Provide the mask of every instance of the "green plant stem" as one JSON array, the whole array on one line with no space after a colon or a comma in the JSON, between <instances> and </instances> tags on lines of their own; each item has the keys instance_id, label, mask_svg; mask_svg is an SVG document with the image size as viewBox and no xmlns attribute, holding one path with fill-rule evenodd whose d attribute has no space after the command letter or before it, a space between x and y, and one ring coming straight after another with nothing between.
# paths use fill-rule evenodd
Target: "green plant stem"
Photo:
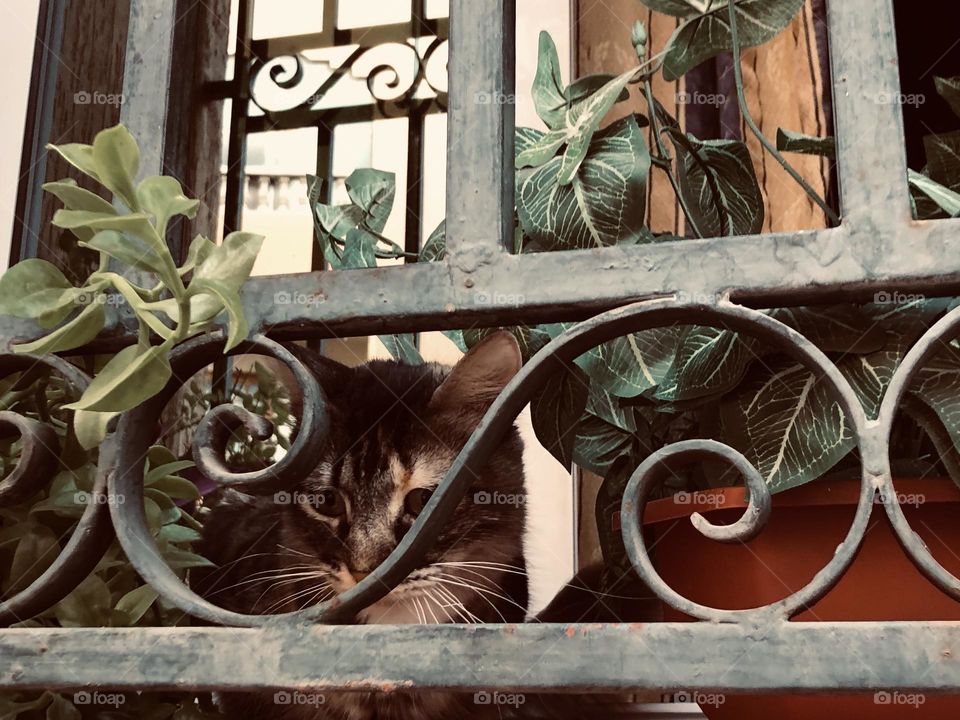
<instances>
[{"instance_id":1,"label":"green plant stem","mask_svg":"<svg viewBox=\"0 0 960 720\"><path fill-rule=\"evenodd\" d=\"M755 122L748 108L744 92L736 14L736 3L730 2L728 6L728 11L731 35L734 75L739 108L746 125L771 155L791 176L802 188L806 193L824 212L833 224L839 225L841 221L839 217L820 195L814 190L780 153L774 144L764 135Z\"/></svg>"},{"instance_id":2,"label":"green plant stem","mask_svg":"<svg viewBox=\"0 0 960 720\"><path fill-rule=\"evenodd\" d=\"M645 95L649 110L652 134L654 138L658 156L656 160L662 161L666 164L658 165L666 174L669 180L683 212L687 223L697 238L703 238L704 236L693 218L692 213L681 190L672 166L672 156L668 153L660 135L661 131L656 109L656 104L650 79L646 78L643 83Z\"/></svg>"}]
</instances>

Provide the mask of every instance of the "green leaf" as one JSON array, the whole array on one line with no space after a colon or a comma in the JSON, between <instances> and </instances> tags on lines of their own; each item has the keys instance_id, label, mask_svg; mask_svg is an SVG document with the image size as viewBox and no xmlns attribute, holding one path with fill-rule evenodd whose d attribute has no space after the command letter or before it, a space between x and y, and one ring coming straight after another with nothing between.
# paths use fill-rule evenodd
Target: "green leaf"
<instances>
[{"instance_id":1,"label":"green leaf","mask_svg":"<svg viewBox=\"0 0 960 720\"><path fill-rule=\"evenodd\" d=\"M110 230L129 233L143 240L159 256L168 252L166 245L157 233L148 216L141 213L135 213L120 215L113 215L76 210L61 210L55 212L52 222L55 226L73 230L80 228L86 228L92 230ZM88 243L91 238L84 238Z\"/></svg>"},{"instance_id":2,"label":"green leaf","mask_svg":"<svg viewBox=\"0 0 960 720\"><path fill-rule=\"evenodd\" d=\"M378 337L390 354L396 361L412 365L422 364L424 361L415 343L413 334L400 334L396 335L382 335Z\"/></svg>"},{"instance_id":3,"label":"green leaf","mask_svg":"<svg viewBox=\"0 0 960 720\"><path fill-rule=\"evenodd\" d=\"M104 327L106 319L104 307L101 303L96 302L87 306L73 319L48 335L31 342L13 345L14 352L44 354L66 351L85 345L93 340Z\"/></svg>"},{"instance_id":4,"label":"green leaf","mask_svg":"<svg viewBox=\"0 0 960 720\"><path fill-rule=\"evenodd\" d=\"M89 241L79 243L83 246L106 254L129 267L160 274L164 271L163 261L157 254L154 248L131 239L127 236L113 230L100 230Z\"/></svg>"},{"instance_id":5,"label":"green leaf","mask_svg":"<svg viewBox=\"0 0 960 720\"><path fill-rule=\"evenodd\" d=\"M394 201L396 181L394 173L372 169L365 168L354 170L345 182L348 194L354 205L361 209L363 213L363 223L366 229L379 233L383 231L392 209Z\"/></svg>"},{"instance_id":6,"label":"green leaf","mask_svg":"<svg viewBox=\"0 0 960 720\"><path fill-rule=\"evenodd\" d=\"M171 372L168 356L170 345L166 343L146 349L136 344L123 349L104 366L78 401L65 406L69 409L105 412L122 412L131 409L159 392L170 378Z\"/></svg>"},{"instance_id":7,"label":"green leaf","mask_svg":"<svg viewBox=\"0 0 960 720\"><path fill-rule=\"evenodd\" d=\"M813 306L772 309L768 314L799 332L825 352L865 354L874 352L884 347L887 340L883 327L875 321L869 312L863 308L851 305L838 306Z\"/></svg>"},{"instance_id":8,"label":"green leaf","mask_svg":"<svg viewBox=\"0 0 960 720\"><path fill-rule=\"evenodd\" d=\"M955 449L960 450L960 350L954 345L944 344L938 353L919 370L911 387L913 394L936 414L949 434Z\"/></svg>"},{"instance_id":9,"label":"green leaf","mask_svg":"<svg viewBox=\"0 0 960 720\"><path fill-rule=\"evenodd\" d=\"M540 443L565 467L570 467L573 461L573 449L576 436L576 427L586 405L590 380L576 365L560 367L548 381L531 403L531 413L533 429Z\"/></svg>"},{"instance_id":10,"label":"green leaf","mask_svg":"<svg viewBox=\"0 0 960 720\"><path fill-rule=\"evenodd\" d=\"M0 313L25 318L38 318L65 305L70 308L73 304L73 297L69 291L75 290L59 268L44 260L38 259L26 259L10 267L0 278Z\"/></svg>"},{"instance_id":11,"label":"green leaf","mask_svg":"<svg viewBox=\"0 0 960 720\"><path fill-rule=\"evenodd\" d=\"M117 214L117 210L106 200L92 192L78 186L74 179L65 179L60 181L46 183L42 186L45 191L49 192L59 199L68 210L81 210L101 214Z\"/></svg>"},{"instance_id":12,"label":"green leaf","mask_svg":"<svg viewBox=\"0 0 960 720\"><path fill-rule=\"evenodd\" d=\"M158 592L148 585L142 585L127 593L117 602L116 609L125 615L129 625L135 625L146 613L159 596Z\"/></svg>"},{"instance_id":13,"label":"green leaf","mask_svg":"<svg viewBox=\"0 0 960 720\"><path fill-rule=\"evenodd\" d=\"M764 205L749 150L743 142L735 140L701 141L691 135L685 135L676 128L668 127L667 131L673 139L677 157L677 179L682 196L686 199L698 228L705 237L718 237L724 235L743 235L760 233L764 217Z\"/></svg>"},{"instance_id":14,"label":"green leaf","mask_svg":"<svg viewBox=\"0 0 960 720\"><path fill-rule=\"evenodd\" d=\"M529 145L515 155L515 168L538 167L556 156L557 150L568 140L565 130L553 130L538 137L535 142Z\"/></svg>"},{"instance_id":15,"label":"green leaf","mask_svg":"<svg viewBox=\"0 0 960 720\"><path fill-rule=\"evenodd\" d=\"M569 141L558 172L559 185L568 185L573 181L590 148L593 137L599 128L600 124L609 111L618 100L630 79L636 74L637 68L633 68L609 81L587 99L568 108L565 117L565 130Z\"/></svg>"},{"instance_id":16,"label":"green leaf","mask_svg":"<svg viewBox=\"0 0 960 720\"><path fill-rule=\"evenodd\" d=\"M170 547L162 553L164 559L172 569L184 569L200 567L215 567L214 563L199 555L191 552Z\"/></svg>"},{"instance_id":17,"label":"green leaf","mask_svg":"<svg viewBox=\"0 0 960 720\"><path fill-rule=\"evenodd\" d=\"M444 258L446 250L445 245L445 221L444 219L430 235L419 252L419 262L435 262L440 261Z\"/></svg>"},{"instance_id":18,"label":"green leaf","mask_svg":"<svg viewBox=\"0 0 960 720\"><path fill-rule=\"evenodd\" d=\"M46 148L57 153L69 163L82 172L95 180L100 181L93 154L93 148L91 145L75 143L60 145L48 144Z\"/></svg>"},{"instance_id":19,"label":"green leaf","mask_svg":"<svg viewBox=\"0 0 960 720\"><path fill-rule=\"evenodd\" d=\"M134 182L139 169L140 154L136 141L126 128L120 125L98 132L95 138L92 152L97 174L101 183L119 197L130 210L135 212L140 210Z\"/></svg>"},{"instance_id":20,"label":"green leaf","mask_svg":"<svg viewBox=\"0 0 960 720\"><path fill-rule=\"evenodd\" d=\"M32 521L28 531L22 535L21 539L16 548L4 586L5 594L8 596L25 588L35 580L51 565L58 555L60 550L56 535L48 527Z\"/></svg>"},{"instance_id":21,"label":"green leaf","mask_svg":"<svg viewBox=\"0 0 960 720\"><path fill-rule=\"evenodd\" d=\"M602 344L588 351L576 359L576 363L591 378L591 387L595 384L605 391L617 397L629 398L638 396L660 384L670 371L683 328L678 327L665 327L630 334ZM553 338L570 324L555 324L544 327Z\"/></svg>"},{"instance_id":22,"label":"green leaf","mask_svg":"<svg viewBox=\"0 0 960 720\"><path fill-rule=\"evenodd\" d=\"M590 413L582 417L575 430L576 434L573 450L573 458L576 463L589 471L602 476L606 475L613 463L622 455L630 453L636 442L636 433L622 429Z\"/></svg>"},{"instance_id":23,"label":"green leaf","mask_svg":"<svg viewBox=\"0 0 960 720\"><path fill-rule=\"evenodd\" d=\"M355 269L376 267L376 251L377 237L362 229L353 229L348 232L342 257L342 269Z\"/></svg>"},{"instance_id":24,"label":"green leaf","mask_svg":"<svg viewBox=\"0 0 960 720\"><path fill-rule=\"evenodd\" d=\"M703 14L709 7L726 6L726 0L717 0L711 3L710 0L639 0L645 5L656 12L680 18L686 18L694 15Z\"/></svg>"},{"instance_id":25,"label":"green leaf","mask_svg":"<svg viewBox=\"0 0 960 720\"><path fill-rule=\"evenodd\" d=\"M172 498L190 500L194 500L199 499L200 494L195 485L187 479L170 474L168 474L152 482L150 486Z\"/></svg>"},{"instance_id":26,"label":"green leaf","mask_svg":"<svg viewBox=\"0 0 960 720\"><path fill-rule=\"evenodd\" d=\"M850 425L826 380L790 358L767 365L757 366L758 372L721 401L721 413L724 441L744 454L757 469L772 492L779 492L814 480L831 468L853 448L855 443Z\"/></svg>"},{"instance_id":27,"label":"green leaf","mask_svg":"<svg viewBox=\"0 0 960 720\"><path fill-rule=\"evenodd\" d=\"M173 476L183 470L192 468L196 465L190 460L180 460L172 459L172 460L155 465L151 461L150 469L145 478L144 483L147 486L152 486L157 482L168 476Z\"/></svg>"},{"instance_id":28,"label":"green leaf","mask_svg":"<svg viewBox=\"0 0 960 720\"><path fill-rule=\"evenodd\" d=\"M162 527L158 534L158 539L167 541L173 543L189 543L196 542L202 539L201 533L191 528L175 524L170 524Z\"/></svg>"},{"instance_id":29,"label":"green leaf","mask_svg":"<svg viewBox=\"0 0 960 720\"><path fill-rule=\"evenodd\" d=\"M198 234L193 239L188 249L187 257L182 267L180 268L179 273L183 275L195 269L195 267L206 261L217 245L203 235Z\"/></svg>"},{"instance_id":30,"label":"green leaf","mask_svg":"<svg viewBox=\"0 0 960 720\"><path fill-rule=\"evenodd\" d=\"M181 511L167 494L159 490L156 487L144 488L145 501L152 501L160 511L159 520L161 526L177 522L181 516Z\"/></svg>"},{"instance_id":31,"label":"green leaf","mask_svg":"<svg viewBox=\"0 0 960 720\"><path fill-rule=\"evenodd\" d=\"M239 296L236 290L218 281L196 277L190 284L188 296L203 293L210 294L217 298L226 310L229 318L227 343L225 347L225 352L230 351L245 340L249 333L249 328Z\"/></svg>"},{"instance_id":32,"label":"green leaf","mask_svg":"<svg viewBox=\"0 0 960 720\"><path fill-rule=\"evenodd\" d=\"M532 97L537 114L550 129L564 128L566 111L566 98L563 91L563 85L560 72L559 59L556 47L549 33L541 31L539 38L538 61L532 89Z\"/></svg>"},{"instance_id":33,"label":"green leaf","mask_svg":"<svg viewBox=\"0 0 960 720\"><path fill-rule=\"evenodd\" d=\"M691 17L678 28L667 43L663 66L663 78L669 81L676 80L704 61L721 53L732 50L732 41L729 24L729 12L726 2L712 2L712 9L708 12ZM753 47L767 42L788 26L803 4L804 0L737 0L736 7L738 37L741 48Z\"/></svg>"},{"instance_id":34,"label":"green leaf","mask_svg":"<svg viewBox=\"0 0 960 720\"><path fill-rule=\"evenodd\" d=\"M237 231L229 234L220 245L211 250L205 261L198 265L194 275L194 282L198 279L216 281L237 292L249 277L264 240L263 236L249 232Z\"/></svg>"},{"instance_id":35,"label":"green leaf","mask_svg":"<svg viewBox=\"0 0 960 720\"><path fill-rule=\"evenodd\" d=\"M916 340L944 311L942 304L934 301L915 300L911 302L889 304L885 303L868 306L862 310L868 315L866 327L878 327L882 329L885 339L882 347L865 354L849 354L836 361L837 367L856 392L868 418L876 418L882 399L893 376L903 357Z\"/></svg>"},{"instance_id":36,"label":"green leaf","mask_svg":"<svg viewBox=\"0 0 960 720\"><path fill-rule=\"evenodd\" d=\"M923 138L927 164L925 174L935 181L955 192L960 192L960 130L956 132L928 135Z\"/></svg>"},{"instance_id":37,"label":"green leaf","mask_svg":"<svg viewBox=\"0 0 960 720\"><path fill-rule=\"evenodd\" d=\"M535 169L518 171L517 176L517 210L524 234L529 240L528 248L538 250L584 249L632 242L643 236L647 178L651 161L643 135L633 116L628 116L595 135L588 152L572 183L565 186L558 184L562 159L558 157Z\"/></svg>"},{"instance_id":38,"label":"green leaf","mask_svg":"<svg viewBox=\"0 0 960 720\"><path fill-rule=\"evenodd\" d=\"M118 414L111 412L81 411L76 412L74 416L74 430L77 440L83 449L90 450L96 447L106 438L109 422Z\"/></svg>"},{"instance_id":39,"label":"green leaf","mask_svg":"<svg viewBox=\"0 0 960 720\"><path fill-rule=\"evenodd\" d=\"M928 197L950 217L954 217L960 214L960 194L938 183L931 179L912 170L908 170L908 178L910 185Z\"/></svg>"},{"instance_id":40,"label":"green leaf","mask_svg":"<svg viewBox=\"0 0 960 720\"><path fill-rule=\"evenodd\" d=\"M603 86L616 79L617 76L610 74L600 73L587 75L577 79L568 86L564 92L564 96L567 103L573 105L582 102L601 89ZM617 102L625 101L629 99L629 92L625 88L617 98Z\"/></svg>"},{"instance_id":41,"label":"green leaf","mask_svg":"<svg viewBox=\"0 0 960 720\"><path fill-rule=\"evenodd\" d=\"M185 196L180 184L175 178L167 176L150 176L141 181L136 189L136 194L142 208L147 212L153 214L156 220L157 231L161 238L165 237L168 223L171 217L178 215L183 215L191 219L195 218L199 205L199 201Z\"/></svg>"},{"instance_id":42,"label":"green leaf","mask_svg":"<svg viewBox=\"0 0 960 720\"><path fill-rule=\"evenodd\" d=\"M674 361L655 394L656 399L671 402L691 400L724 392L736 386L741 380L755 357L757 341L729 330L700 326L691 326L684 329Z\"/></svg>"},{"instance_id":43,"label":"green leaf","mask_svg":"<svg viewBox=\"0 0 960 720\"><path fill-rule=\"evenodd\" d=\"M783 152L790 152L828 157L833 158L836 154L836 139L831 137L812 136L779 128L777 132L777 149Z\"/></svg>"},{"instance_id":44,"label":"green leaf","mask_svg":"<svg viewBox=\"0 0 960 720\"><path fill-rule=\"evenodd\" d=\"M85 579L68 595L54 607L54 613L57 619L63 627L94 627L107 625L112 607L110 591L105 582L96 574L91 574Z\"/></svg>"},{"instance_id":45,"label":"green leaf","mask_svg":"<svg viewBox=\"0 0 960 720\"><path fill-rule=\"evenodd\" d=\"M936 92L946 100L956 115L960 116L960 76L956 76L948 78L934 76Z\"/></svg>"}]
</instances>

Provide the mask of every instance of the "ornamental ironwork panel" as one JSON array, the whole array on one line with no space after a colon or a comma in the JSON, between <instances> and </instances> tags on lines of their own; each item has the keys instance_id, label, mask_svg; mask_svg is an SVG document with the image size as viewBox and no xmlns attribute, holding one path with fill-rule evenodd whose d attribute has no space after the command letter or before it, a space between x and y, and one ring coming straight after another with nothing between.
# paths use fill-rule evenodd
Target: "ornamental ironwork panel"
<instances>
[{"instance_id":1,"label":"ornamental ironwork panel","mask_svg":"<svg viewBox=\"0 0 960 720\"><path fill-rule=\"evenodd\" d=\"M255 494L288 489L316 464L319 444L305 440L325 433L329 421L320 388L307 370L280 344L281 340L558 320L585 320L543 346L498 397L415 523L389 557L359 584L335 598L290 615L258 616L227 611L199 597L167 567L156 548L143 509L143 455L153 440L152 420L183 377L208 364L223 350L223 338L203 336L180 345L172 357L175 378L161 394L126 414L102 448L95 493L128 498L124 504L92 503L56 564L28 588L0 606L3 621L39 611L67 593L99 559L112 528L136 569L163 598L191 615L224 627L108 629L10 629L0 632L0 684L10 687L69 687L79 684L176 689L186 677L195 688L289 687L376 689L399 687L628 690L650 688L849 690L893 687L943 690L960 688L960 624L952 622L812 623L789 621L835 586L855 557L874 512L885 512L906 554L935 586L960 601L960 581L937 561L908 524L893 490L888 445L896 408L919 367L960 330L960 307L949 312L920 338L897 369L875 418L868 417L847 380L828 357L804 336L756 308L811 301L862 300L887 287L944 295L960 286L960 254L951 251L960 220L916 222L911 219L900 108L870 100L899 93L891 0L836 0L829 5L842 223L830 229L518 256L511 254L514 127L511 104L473 102L478 93L513 94L513 0L453 0L450 21L449 86L448 253L442 262L250 280L243 297L254 334L233 352L266 354L289 366L304 393L303 430L281 462L265 470L235 474L224 461L226 430L242 424L255 434L263 421L233 406L218 407L202 421L193 457L206 475L223 485L241 484ZM633 473L621 503L622 537L634 569L664 603L702 622L639 625L340 626L335 623L383 597L414 569L468 488L472 468L483 463L555 367L610 339L640 330L691 322L743 332L776 346L828 383L849 421L863 468L855 517L834 555L807 585L772 605L735 611L703 606L682 595L657 575L638 525L652 489L665 472L690 462L717 461L733 466L745 479L750 505L733 525L717 526L695 513L690 519L701 534L716 542L740 542L763 532L771 507L769 489L743 454L714 440L678 441L649 456ZM255 42L237 71L254 104L293 123L311 122L326 112L314 102L325 87L302 87L308 98L283 111L265 108L255 97L261 79L292 92L306 77L304 60L292 55L266 59ZM0 423L26 438L21 465L0 487L0 501L8 502L42 477L48 460L37 437L44 431L9 413L0 413ZM413 86L429 85L441 103L442 87L431 66L445 50L439 35L418 58L410 82L397 75L391 91L415 104ZM88 381L80 371L57 359L5 354L0 368L8 375L30 362L48 363L78 389ZM319 298L309 305L274 305L271 299L282 288ZM3 319L4 342L35 332L31 324ZM515 306L494 306L478 298L488 290L515 296ZM131 337L127 319L113 315L113 340ZM153 95L146 82L127 98L132 107ZM259 122L234 106L249 130ZM111 670L127 662L130 670L118 679ZM240 24L249 25L249 3Z\"/></svg>"}]
</instances>

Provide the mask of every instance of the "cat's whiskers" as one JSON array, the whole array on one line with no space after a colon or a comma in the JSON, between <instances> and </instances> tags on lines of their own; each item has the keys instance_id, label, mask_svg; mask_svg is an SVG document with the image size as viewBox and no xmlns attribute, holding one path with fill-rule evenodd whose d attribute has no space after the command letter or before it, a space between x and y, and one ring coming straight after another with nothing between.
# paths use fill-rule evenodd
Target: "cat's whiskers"
<instances>
[{"instance_id":1,"label":"cat's whiskers","mask_svg":"<svg viewBox=\"0 0 960 720\"><path fill-rule=\"evenodd\" d=\"M486 594L490 594L503 599L509 599L504 597L469 582L461 577L442 574L437 574L437 581L444 584L463 588L475 592L479 598L482 598L499 615L502 622L506 622L506 619L494 603Z\"/></svg>"},{"instance_id":2,"label":"cat's whiskers","mask_svg":"<svg viewBox=\"0 0 960 720\"><path fill-rule=\"evenodd\" d=\"M260 571L251 575L243 580L228 586L219 589L214 592L206 593L206 597L213 597L220 593L246 585L252 585L273 580L282 579L289 577L307 577L311 576L317 572L317 568L314 566L307 572L307 565L302 568L282 568Z\"/></svg>"},{"instance_id":3,"label":"cat's whiskers","mask_svg":"<svg viewBox=\"0 0 960 720\"><path fill-rule=\"evenodd\" d=\"M300 590L285 596L274 602L263 611L263 614L269 614L275 610L278 610L286 604L303 597L318 593L318 591L329 590L333 589L328 581L312 585L304 590ZM261 596L254 605L258 604L260 600L263 596Z\"/></svg>"}]
</instances>

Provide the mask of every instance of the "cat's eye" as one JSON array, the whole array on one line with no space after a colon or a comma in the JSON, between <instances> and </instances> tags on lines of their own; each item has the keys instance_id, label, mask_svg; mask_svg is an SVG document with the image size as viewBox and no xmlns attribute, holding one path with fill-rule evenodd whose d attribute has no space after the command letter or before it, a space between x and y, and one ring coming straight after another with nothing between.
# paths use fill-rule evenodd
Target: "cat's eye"
<instances>
[{"instance_id":1,"label":"cat's eye","mask_svg":"<svg viewBox=\"0 0 960 720\"><path fill-rule=\"evenodd\" d=\"M425 506L433 493L433 489L423 488L416 488L407 493L404 503L406 512L415 517L418 516Z\"/></svg>"},{"instance_id":2,"label":"cat's eye","mask_svg":"<svg viewBox=\"0 0 960 720\"><path fill-rule=\"evenodd\" d=\"M309 509L326 516L335 518L343 515L345 511L345 504L342 496L340 492L333 488L320 488L313 492L309 493L303 493L302 501L308 505Z\"/></svg>"}]
</instances>

